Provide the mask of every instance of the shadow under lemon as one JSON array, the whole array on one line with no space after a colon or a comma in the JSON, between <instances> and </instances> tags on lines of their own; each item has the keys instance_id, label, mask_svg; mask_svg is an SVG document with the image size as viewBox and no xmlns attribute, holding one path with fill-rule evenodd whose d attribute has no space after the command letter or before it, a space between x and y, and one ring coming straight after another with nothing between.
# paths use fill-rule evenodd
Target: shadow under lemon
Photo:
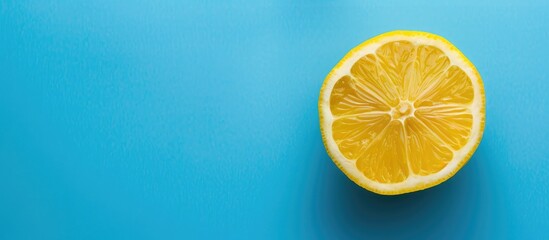
<instances>
[{"instance_id":1,"label":"shadow under lemon","mask_svg":"<svg viewBox=\"0 0 549 240\"><path fill-rule=\"evenodd\" d=\"M479 171L479 164L486 155L481 144L469 162L453 177L437 186L422 191L393 196L384 196L373 193L360 187L347 178L331 161L327 154L321 154L323 159L317 160L322 166L315 181L313 193L316 197L310 198L311 214L310 225L319 236L336 236L348 238L375 239L395 239L412 237L433 238L464 238L468 232L481 225L475 219L477 214L482 214L482 210L478 203L487 194L485 182Z\"/></svg>"}]
</instances>

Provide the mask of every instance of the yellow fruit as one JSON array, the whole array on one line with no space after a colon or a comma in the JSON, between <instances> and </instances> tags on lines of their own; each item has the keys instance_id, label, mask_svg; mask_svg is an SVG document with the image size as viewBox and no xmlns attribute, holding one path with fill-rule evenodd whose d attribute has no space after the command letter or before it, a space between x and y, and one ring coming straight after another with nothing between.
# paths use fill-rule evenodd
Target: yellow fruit
<instances>
[{"instance_id":1,"label":"yellow fruit","mask_svg":"<svg viewBox=\"0 0 549 240\"><path fill-rule=\"evenodd\" d=\"M332 70L326 78L320 92L319 103L320 127L325 146L330 156L337 166L355 183L371 191L386 195L393 195L416 191L437 185L454 175L469 159L479 144L483 134L485 118L485 98L482 80L474 65L455 47L442 37L430 33L411 31L395 31L383 34L366 41L350 51Z\"/></svg>"}]
</instances>

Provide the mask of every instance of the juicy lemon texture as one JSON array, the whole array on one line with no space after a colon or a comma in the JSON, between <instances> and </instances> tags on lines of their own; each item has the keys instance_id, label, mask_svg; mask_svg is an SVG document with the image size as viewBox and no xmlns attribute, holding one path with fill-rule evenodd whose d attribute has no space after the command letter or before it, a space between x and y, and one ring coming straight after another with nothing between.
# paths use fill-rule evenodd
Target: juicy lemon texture
<instances>
[{"instance_id":1,"label":"juicy lemon texture","mask_svg":"<svg viewBox=\"0 0 549 240\"><path fill-rule=\"evenodd\" d=\"M325 145L333 144L339 158L336 163L348 176L360 185L372 191L384 194L396 194L414 191L435 185L450 177L466 162L480 141L484 120L484 94L479 74L465 57L447 41L438 36L426 33L397 31L379 36L376 41L368 42L356 48L364 48L374 44L380 45L363 55L344 58L333 71L340 71L339 76L332 80L334 73L329 75L325 81L335 81L329 92L329 99L323 99L322 91L319 103L321 119L321 126ZM446 168L453 161L458 161L446 175L438 177L430 177ZM465 147L469 141L477 141L466 156L457 153ZM474 120L481 121L480 133L472 134ZM453 59L443 50L459 52L459 59ZM326 127L325 112L321 108L329 108L330 125ZM330 142L326 138L324 128L330 128ZM354 168L355 176L350 175L347 168ZM391 36L393 40L382 40ZM461 65L452 63L462 61ZM356 178L365 178L362 182ZM477 87L478 96L474 95ZM328 148L331 157L335 158ZM346 160L347 164L340 163ZM439 46L445 46L444 50ZM327 91L323 85L323 91Z\"/></svg>"}]
</instances>

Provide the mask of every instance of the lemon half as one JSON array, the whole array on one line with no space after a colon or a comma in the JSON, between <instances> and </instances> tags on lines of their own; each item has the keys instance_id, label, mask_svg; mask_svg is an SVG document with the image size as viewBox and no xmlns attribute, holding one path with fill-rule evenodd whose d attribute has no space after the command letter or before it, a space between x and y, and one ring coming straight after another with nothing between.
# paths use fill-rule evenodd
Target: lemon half
<instances>
[{"instance_id":1,"label":"lemon half","mask_svg":"<svg viewBox=\"0 0 549 240\"><path fill-rule=\"evenodd\" d=\"M319 104L320 126L324 144L330 156L337 166L353 181L364 188L379 194L393 195L416 191L437 185L453 176L469 159L481 141L485 120L485 97L483 84L480 75L472 63L454 46L442 37L430 33L413 31L393 31L370 39L351 50L331 71L326 78L320 91Z\"/></svg>"}]
</instances>

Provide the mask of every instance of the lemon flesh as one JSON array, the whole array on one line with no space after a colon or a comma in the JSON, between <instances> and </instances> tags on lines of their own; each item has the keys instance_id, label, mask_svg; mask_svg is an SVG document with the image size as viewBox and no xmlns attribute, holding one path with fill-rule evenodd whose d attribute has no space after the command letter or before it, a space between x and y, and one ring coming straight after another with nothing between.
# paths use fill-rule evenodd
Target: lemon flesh
<instances>
[{"instance_id":1,"label":"lemon flesh","mask_svg":"<svg viewBox=\"0 0 549 240\"><path fill-rule=\"evenodd\" d=\"M454 175L468 160L480 142L484 126L484 91L481 78L474 66L457 48L441 37L430 33L407 31L395 31L378 36L365 42L349 52L334 68L327 77L321 90L319 101L320 125L324 143L330 156L336 164L348 177L361 186L371 191L382 194L400 194L424 189L438 184Z\"/></svg>"}]
</instances>

